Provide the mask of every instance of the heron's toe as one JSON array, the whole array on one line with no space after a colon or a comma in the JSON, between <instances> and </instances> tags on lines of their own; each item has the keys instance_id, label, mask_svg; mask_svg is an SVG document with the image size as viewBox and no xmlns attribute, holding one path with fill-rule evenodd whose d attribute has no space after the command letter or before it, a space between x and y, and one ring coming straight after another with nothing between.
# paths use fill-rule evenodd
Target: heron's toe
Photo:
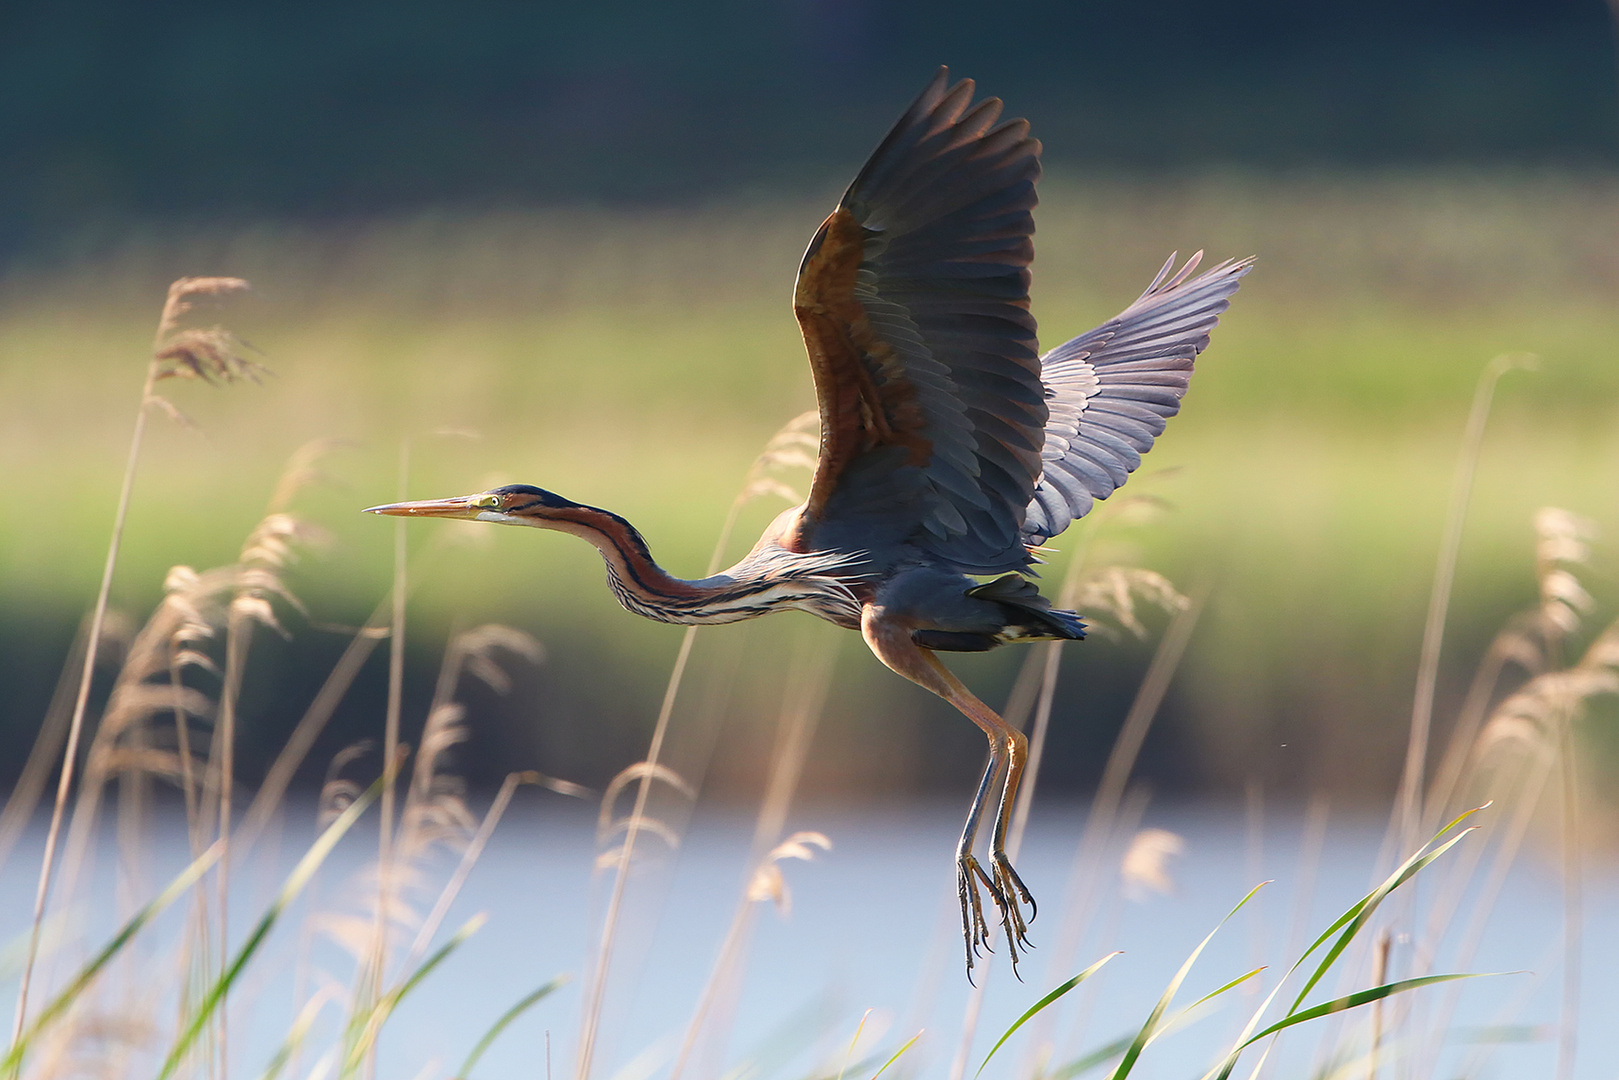
<instances>
[{"instance_id":1,"label":"heron's toe","mask_svg":"<svg viewBox=\"0 0 1619 1080\"><path fill-rule=\"evenodd\" d=\"M971 981L974 962L980 951L993 952L990 932L984 916L980 885L989 890L992 902L1004 913L1006 901L995 879L983 869L977 858L967 852L958 856L958 896L961 908L968 977Z\"/></svg>"}]
</instances>

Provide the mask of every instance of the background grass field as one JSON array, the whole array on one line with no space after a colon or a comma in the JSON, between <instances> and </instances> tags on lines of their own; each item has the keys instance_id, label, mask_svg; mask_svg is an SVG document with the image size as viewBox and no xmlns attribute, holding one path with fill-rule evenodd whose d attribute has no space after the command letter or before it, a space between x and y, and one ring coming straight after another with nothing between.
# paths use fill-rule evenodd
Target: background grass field
<instances>
[{"instance_id":1,"label":"background grass field","mask_svg":"<svg viewBox=\"0 0 1619 1080\"><path fill-rule=\"evenodd\" d=\"M692 210L570 210L425 216L348 226L88 232L13 266L0 284L0 467L9 508L0 525L0 744L19 762L96 578L156 296L180 272L242 275L256 292L213 313L260 349L274 376L261 386L173 389L194 430L157 419L142 471L113 599L137 611L154 601L169 565L224 562L259 514L287 455L311 438L344 439L302 507L332 538L293 578L311 610L291 644L270 644L245 685L245 771L275 745L343 642L318 626L361 622L387 586L391 530L356 509L396 497L401 441L408 442L411 497L465 493L503 480L537 483L629 516L671 570L698 575L740 478L767 435L814 401L786 296L802 245L835 193L820 199L735 201ZM1182 792L1231 792L1256 779L1279 791L1323 787L1356 799L1382 797L1396 775L1444 505L1471 390L1483 365L1499 353L1535 353L1540 370L1506 376L1489 426L1461 559L1438 715L1443 726L1485 644L1506 615L1533 602L1531 514L1551 503L1619 530L1619 247L1619 183L1598 173L1425 172L1344 175L1213 172L1177 179L1056 173L1042 187L1033 297L1048 347L1127 304L1172 249L1260 257L1200 368L1184 409L1131 485L1169 508L1148 526L1110 530L1104 542L1188 588L1208 586L1211 602L1143 765L1147 775ZM432 657L450 623L500 619L535 633L552 658L464 751L473 777L490 779L517 762L597 782L639 753L679 632L625 616L602 586L595 554L583 545L525 532L427 524L409 533L419 547L447 528L469 540L428 567L413 601L413 647ZM850 638L838 667L832 717L809 775L817 792L956 789L977 764L977 733L864 657ZM1070 649L1046 782L1073 791L1091 784L1145 662L1145 646L1124 637ZM745 654L734 757L722 750L714 780L748 785L747 715L783 678L771 657L798 628L796 616L730 629ZM368 730L380 693L380 665L334 725L329 750ZM1008 651L962 663L967 677L994 698L1019 659ZM779 505L765 499L745 513L732 548L737 556ZM1592 587L1611 608L1614 560L1599 544ZM890 751L855 760L841 742L859 730ZM1593 723L1593 748L1615 742Z\"/></svg>"}]
</instances>

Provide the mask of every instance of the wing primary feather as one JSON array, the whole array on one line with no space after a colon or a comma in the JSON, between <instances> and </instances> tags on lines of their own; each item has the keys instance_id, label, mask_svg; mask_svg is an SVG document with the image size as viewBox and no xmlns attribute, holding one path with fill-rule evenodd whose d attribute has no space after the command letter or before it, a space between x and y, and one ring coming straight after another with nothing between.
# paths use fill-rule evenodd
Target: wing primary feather
<instances>
[{"instance_id":1,"label":"wing primary feather","mask_svg":"<svg viewBox=\"0 0 1619 1080\"><path fill-rule=\"evenodd\" d=\"M1138 299L1112 320L1051 350L1042 359L1049 414L1042 454L1044 470L1026 516L1023 541L1035 545L1060 532L1123 484L1180 406L1198 355L1208 346L1211 333L1253 260L1228 260L1194 277L1204 253L1199 250L1177 268L1177 255L1170 256Z\"/></svg>"}]
</instances>

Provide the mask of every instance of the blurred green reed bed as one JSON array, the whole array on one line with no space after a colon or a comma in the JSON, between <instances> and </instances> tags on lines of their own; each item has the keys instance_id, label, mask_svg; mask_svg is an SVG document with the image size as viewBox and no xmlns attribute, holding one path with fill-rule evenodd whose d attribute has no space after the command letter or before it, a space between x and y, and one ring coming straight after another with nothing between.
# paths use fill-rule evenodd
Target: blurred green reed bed
<instances>
[{"instance_id":1,"label":"blurred green reed bed","mask_svg":"<svg viewBox=\"0 0 1619 1080\"><path fill-rule=\"evenodd\" d=\"M170 565L225 563L258 518L287 456L311 438L345 439L299 507L331 536L291 577L310 609L291 645L272 645L254 663L280 669L245 690L265 746L276 746L344 639L306 624L358 624L385 593L393 530L356 510L397 496L401 439L409 441L409 496L450 495L509 480L536 483L627 515L675 573L699 574L741 477L766 437L814 400L788 298L802 246L837 193L811 198L754 198L690 209L561 209L440 215L397 221L207 227L154 222L117 234L86 234L10 262L0 287L0 757L19 761L48 699L76 621L93 599L155 310L169 280L186 273L245 276L257 291L213 314L263 351L274 376L261 387L169 387L196 429L153 418L113 597L135 612L151 604ZM1556 504L1619 532L1619 177L1570 174L1226 175L1184 178L1052 175L1042 187L1033 302L1048 347L1108 317L1137 294L1171 250L1260 256L1171 428L1130 490L1160 496L1171 511L1144 527L1107 529L1099 542L1212 597L1144 764L1147 775L1192 789L1319 784L1362 795L1387 793L1403 752L1421 625L1463 423L1479 370L1504 351L1538 354L1540 371L1505 376L1491 418L1460 562L1437 715L1445 722L1484 646L1508 614L1534 602L1531 513ZM519 531L439 524L410 531L417 551L448 529L469 541L422 562L411 617L424 687L448 625L502 619L534 632L550 651L525 703L471 751L581 779L601 779L639 755L680 634L618 611L587 546ZM820 754L809 781L823 789L953 782L919 752L975 767L981 740L845 644L825 738L858 726L887 749L873 762ZM1043 786L1090 784L1146 661L1146 645L1102 638L1071 651ZM707 635L696 663L738 666L732 713L773 700L784 676L772 652L821 629L793 615ZM344 710L332 741L373 733L383 664ZM1009 649L962 665L989 696L1004 694L1021 656ZM738 555L782 504L766 498L745 511L732 546ZM1590 583L1612 611L1614 548L1599 543ZM747 737L717 760L718 776L746 773ZM1082 534L1061 537L1052 579Z\"/></svg>"}]
</instances>

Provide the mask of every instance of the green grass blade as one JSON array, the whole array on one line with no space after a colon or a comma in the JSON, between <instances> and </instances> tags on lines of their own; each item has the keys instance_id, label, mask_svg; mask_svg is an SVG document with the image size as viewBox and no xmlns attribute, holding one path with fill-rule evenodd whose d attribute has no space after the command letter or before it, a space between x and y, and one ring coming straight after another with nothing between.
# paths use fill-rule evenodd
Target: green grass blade
<instances>
[{"instance_id":1,"label":"green grass blade","mask_svg":"<svg viewBox=\"0 0 1619 1080\"><path fill-rule=\"evenodd\" d=\"M1191 953L1168 985L1140 1031L1131 1042L1119 1064L1111 1075L1109 1080L1121 1080L1129 1074L1144 1048L1151 1039L1164 1013L1197 959L1221 927L1243 907L1268 882L1262 882L1249 891Z\"/></svg>"},{"instance_id":2,"label":"green grass blade","mask_svg":"<svg viewBox=\"0 0 1619 1080\"><path fill-rule=\"evenodd\" d=\"M1431 851L1427 850L1428 844L1416 853L1382 884L1336 922L1334 928L1345 927L1337 940L1324 956L1315 971L1303 986L1288 1010L1290 1016L1369 921L1383 900L1395 890L1449 850L1470 832L1472 828L1465 830ZM1306 955L1334 932L1332 928L1304 955Z\"/></svg>"},{"instance_id":3,"label":"green grass blade","mask_svg":"<svg viewBox=\"0 0 1619 1080\"><path fill-rule=\"evenodd\" d=\"M1066 1080L1098 1066L1110 1059L1122 1055L1132 1043L1134 1036L1127 1034L1081 1057L1067 1063L1054 1072L1043 1074L1044 1080ZM1148 1040L1148 1044L1193 1021L1196 1012L1211 1001L1265 970L1262 966L1250 971L1202 997L1192 1004L1178 1011L1156 1028Z\"/></svg>"},{"instance_id":4,"label":"green grass blade","mask_svg":"<svg viewBox=\"0 0 1619 1080\"><path fill-rule=\"evenodd\" d=\"M1487 802L1459 815L1437 832L1433 838L1399 868L1380 886L1348 909L1309 946L1253 1014L1231 1051L1221 1063L1204 1075L1203 1080L1229 1080L1242 1049L1251 1044L1254 1030L1279 993L1287 978L1297 971L1318 948L1345 927L1349 927L1318 967L1287 1013L1293 1016L1305 996L1322 978L1386 896L1446 852L1465 835L1466 830L1430 853L1427 849L1467 818L1491 805Z\"/></svg>"},{"instance_id":5,"label":"green grass blade","mask_svg":"<svg viewBox=\"0 0 1619 1080\"><path fill-rule=\"evenodd\" d=\"M1115 952L1105 956L1043 997L1018 1018L1001 1036L986 1056L975 1074L975 1078L981 1075L990 1060L1006 1041L1026 1022L1068 993L1099 970L1120 952Z\"/></svg>"},{"instance_id":6,"label":"green grass blade","mask_svg":"<svg viewBox=\"0 0 1619 1080\"><path fill-rule=\"evenodd\" d=\"M1275 995L1275 991L1259 1009L1232 1049L1221 1063L1204 1076L1204 1080L1227 1080L1234 1070L1243 1051L1254 1044L1291 1026L1384 998L1392 994L1433 984L1480 976L1472 974L1449 974L1409 979L1362 991L1318 1005L1306 1010L1291 1012L1279 1022L1256 1034L1251 1034L1258 1019Z\"/></svg>"},{"instance_id":7,"label":"green grass blade","mask_svg":"<svg viewBox=\"0 0 1619 1080\"><path fill-rule=\"evenodd\" d=\"M877 1080L887 1068L895 1063L902 1056L912 1048L920 1038L924 1031L919 1031L903 1044L899 1048L872 1076L870 1080Z\"/></svg>"},{"instance_id":8,"label":"green grass blade","mask_svg":"<svg viewBox=\"0 0 1619 1080\"><path fill-rule=\"evenodd\" d=\"M1378 889L1364 897L1344 913L1311 944L1289 970L1288 975L1298 970L1318 948L1344 927L1360 916L1369 903L1379 903L1384 896L1433 861L1432 857L1423 859L1423 853L1445 834L1472 815L1489 807L1492 803L1486 802L1460 814L1436 832L1427 844L1410 858ZM1305 995L1301 994L1294 1004L1295 1009ZM1317 973L1317 980L1324 971ZM1451 839L1452 844L1460 837ZM1415 865L1420 859L1422 865Z\"/></svg>"},{"instance_id":9,"label":"green grass blade","mask_svg":"<svg viewBox=\"0 0 1619 1080\"><path fill-rule=\"evenodd\" d=\"M1266 1012L1279 994L1285 983L1285 975L1259 1005L1237 1038L1237 1043L1222 1064L1217 1066L1204 1075L1203 1080L1229 1080L1230 1074L1234 1069L1244 1043L1253 1032ZM1289 974L1304 960L1302 956Z\"/></svg>"},{"instance_id":10,"label":"green grass blade","mask_svg":"<svg viewBox=\"0 0 1619 1080\"><path fill-rule=\"evenodd\" d=\"M848 1060L857 1045L865 1024L873 1010L868 1008L862 1016L848 1049L845 1053L844 1058L837 1074L836 1080L843 1080L848 1066Z\"/></svg>"},{"instance_id":11,"label":"green grass blade","mask_svg":"<svg viewBox=\"0 0 1619 1080\"><path fill-rule=\"evenodd\" d=\"M1109 1060L1123 1054L1130 1046L1134 1038L1133 1034L1125 1034L1113 1041L1063 1065L1053 1072L1043 1074L1043 1080L1068 1080L1104 1064Z\"/></svg>"},{"instance_id":12,"label":"green grass blade","mask_svg":"<svg viewBox=\"0 0 1619 1080\"><path fill-rule=\"evenodd\" d=\"M381 790L380 779L345 809L319 837L302 858L225 972L210 988L168 1055L157 1080L169 1080L175 1073L211 1016L221 1005L235 981L266 938L281 914L296 898L343 836L359 818Z\"/></svg>"},{"instance_id":13,"label":"green grass blade","mask_svg":"<svg viewBox=\"0 0 1619 1080\"><path fill-rule=\"evenodd\" d=\"M478 1061L507 1026L540 1001L567 983L570 977L565 974L558 976L521 999L504 1013L476 1043L459 1069L453 1076L466 1080Z\"/></svg>"},{"instance_id":14,"label":"green grass blade","mask_svg":"<svg viewBox=\"0 0 1619 1080\"><path fill-rule=\"evenodd\" d=\"M479 914L470 919L448 941L425 960L401 983L382 997L363 1018L358 1018L349 1026L354 1038L347 1053L341 1076L348 1076L362 1065L368 1051L375 1043L383 1026L401 1001L429 974L462 944L482 927L487 920L487 915Z\"/></svg>"},{"instance_id":15,"label":"green grass blade","mask_svg":"<svg viewBox=\"0 0 1619 1080\"><path fill-rule=\"evenodd\" d=\"M1286 1017L1249 1038L1238 1047L1239 1051L1266 1037L1292 1026L1386 998L1394 994L1430 985L1463 979L1481 977L1487 973L1459 973L1417 977L1399 981L1357 992L1296 1012L1291 1012Z\"/></svg>"},{"instance_id":16,"label":"green grass blade","mask_svg":"<svg viewBox=\"0 0 1619 1080\"><path fill-rule=\"evenodd\" d=\"M260 1080L277 1080L303 1043L323 1007L330 999L330 995L323 992L317 994L304 1006L287 1035L261 1075Z\"/></svg>"},{"instance_id":17,"label":"green grass blade","mask_svg":"<svg viewBox=\"0 0 1619 1080\"><path fill-rule=\"evenodd\" d=\"M1182 1011L1189 1013L1263 972L1267 968L1260 966L1236 978L1219 988L1205 995Z\"/></svg>"},{"instance_id":18,"label":"green grass blade","mask_svg":"<svg viewBox=\"0 0 1619 1080\"><path fill-rule=\"evenodd\" d=\"M190 889L218 861L222 848L217 842L185 868L159 895L138 911L98 953L81 969L61 992L42 1010L37 1014L27 1030L8 1051L0 1066L7 1075L18 1072L29 1044L51 1023L67 1010L96 977L148 923Z\"/></svg>"}]
</instances>

